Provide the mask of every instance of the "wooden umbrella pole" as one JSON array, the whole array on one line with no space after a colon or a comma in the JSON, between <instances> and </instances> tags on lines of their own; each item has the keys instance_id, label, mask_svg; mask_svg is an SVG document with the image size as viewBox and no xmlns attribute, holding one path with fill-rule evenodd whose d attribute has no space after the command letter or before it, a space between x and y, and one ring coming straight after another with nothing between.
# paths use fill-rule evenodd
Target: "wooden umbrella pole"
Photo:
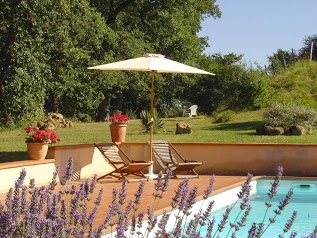
<instances>
[{"instance_id":1,"label":"wooden umbrella pole","mask_svg":"<svg viewBox=\"0 0 317 238\"><path fill-rule=\"evenodd\" d=\"M151 87L151 94L150 111L150 143L150 162L154 163L153 162L152 147L153 135L153 131L154 123L153 119L154 109L154 76L155 72L156 71L152 70L152 74Z\"/></svg>"}]
</instances>

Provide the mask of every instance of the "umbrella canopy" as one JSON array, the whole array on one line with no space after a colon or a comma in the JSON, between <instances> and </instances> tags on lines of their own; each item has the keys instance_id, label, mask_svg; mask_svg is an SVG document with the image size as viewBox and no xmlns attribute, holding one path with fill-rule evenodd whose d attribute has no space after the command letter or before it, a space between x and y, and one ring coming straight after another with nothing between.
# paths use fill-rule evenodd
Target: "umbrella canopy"
<instances>
[{"instance_id":1,"label":"umbrella canopy","mask_svg":"<svg viewBox=\"0 0 317 238\"><path fill-rule=\"evenodd\" d=\"M87 69L110 70L116 70L139 71L154 71L158 73L185 73L200 74L204 74L215 75L211 73L206 71L205 71L174 61L170 60L159 54L147 54L142 57L112 63L91 67Z\"/></svg>"},{"instance_id":2,"label":"umbrella canopy","mask_svg":"<svg viewBox=\"0 0 317 238\"><path fill-rule=\"evenodd\" d=\"M151 119L150 124L150 160L152 163L152 152L153 130L153 122L154 88L154 77L155 73L179 73L202 74L215 75L215 74L196 68L174 61L168 59L164 56L160 54L146 54L142 57L136 58L117 62L101 65L90 67L87 69L108 70L116 70L139 71L151 71L152 73L151 95L150 110ZM152 172L154 167L151 167L150 175Z\"/></svg>"}]
</instances>

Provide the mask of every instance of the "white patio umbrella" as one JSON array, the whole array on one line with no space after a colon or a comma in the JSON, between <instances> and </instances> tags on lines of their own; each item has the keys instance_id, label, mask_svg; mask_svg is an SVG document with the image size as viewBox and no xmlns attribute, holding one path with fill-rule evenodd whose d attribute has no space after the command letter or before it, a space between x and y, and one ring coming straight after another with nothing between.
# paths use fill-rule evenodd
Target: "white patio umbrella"
<instances>
[{"instance_id":1,"label":"white patio umbrella","mask_svg":"<svg viewBox=\"0 0 317 238\"><path fill-rule=\"evenodd\" d=\"M209 72L180 63L165 58L165 56L158 54L146 54L142 57L136 58L117 62L101 65L90 67L87 69L108 70L116 70L139 71L152 71L151 90L150 113L151 118L150 125L150 162L152 162L152 166L150 166L148 177L152 178L156 176L153 175L152 140L153 142L153 121L154 99L154 79L155 73L181 73L200 74L204 74L215 75Z\"/></svg>"}]
</instances>

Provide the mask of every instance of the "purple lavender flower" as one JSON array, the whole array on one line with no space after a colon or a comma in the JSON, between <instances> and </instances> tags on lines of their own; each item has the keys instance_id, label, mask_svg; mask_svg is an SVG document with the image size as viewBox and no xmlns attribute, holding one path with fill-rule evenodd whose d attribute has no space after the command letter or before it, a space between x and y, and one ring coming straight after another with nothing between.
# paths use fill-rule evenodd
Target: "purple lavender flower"
<instances>
[{"instance_id":1,"label":"purple lavender flower","mask_svg":"<svg viewBox=\"0 0 317 238\"><path fill-rule=\"evenodd\" d=\"M156 230L155 236L156 238L160 238L165 236L166 232L165 227L166 229L166 225L168 221L170 214L169 214L165 211L164 211L160 220L158 223L159 230L157 232Z\"/></svg>"},{"instance_id":2,"label":"purple lavender flower","mask_svg":"<svg viewBox=\"0 0 317 238\"><path fill-rule=\"evenodd\" d=\"M49 184L48 189L49 187L49 190L53 191L57 185L57 179L59 168L59 167L58 165L53 173L53 175L50 183Z\"/></svg>"},{"instance_id":3,"label":"purple lavender flower","mask_svg":"<svg viewBox=\"0 0 317 238\"><path fill-rule=\"evenodd\" d=\"M294 232L291 232L290 238L295 238L297 236L297 232L296 231L292 231Z\"/></svg>"},{"instance_id":4,"label":"purple lavender flower","mask_svg":"<svg viewBox=\"0 0 317 238\"><path fill-rule=\"evenodd\" d=\"M201 218L201 210L199 211L194 216L194 220L193 218L190 222L190 230L189 228L186 232L186 234L190 235L190 237L197 237L198 233L197 232L198 226L200 222Z\"/></svg>"},{"instance_id":5,"label":"purple lavender flower","mask_svg":"<svg viewBox=\"0 0 317 238\"><path fill-rule=\"evenodd\" d=\"M208 224L206 238L210 238L212 237L212 233L215 222L215 217L213 217L212 220L208 220Z\"/></svg>"},{"instance_id":6,"label":"purple lavender flower","mask_svg":"<svg viewBox=\"0 0 317 238\"><path fill-rule=\"evenodd\" d=\"M147 211L148 223L147 232L150 233L154 228L156 224L157 220L157 218L153 216L153 214L152 210L150 206L147 206Z\"/></svg>"},{"instance_id":7,"label":"purple lavender flower","mask_svg":"<svg viewBox=\"0 0 317 238\"><path fill-rule=\"evenodd\" d=\"M248 173L247 179L243 185L241 186L241 190L238 194L238 198L241 199L245 197L249 197L250 192L251 190L251 186L250 184L252 180L253 176L252 174Z\"/></svg>"},{"instance_id":8,"label":"purple lavender flower","mask_svg":"<svg viewBox=\"0 0 317 238\"><path fill-rule=\"evenodd\" d=\"M25 186L23 186L21 193L21 212L22 214L26 213L28 208L27 193L27 187Z\"/></svg>"},{"instance_id":9,"label":"purple lavender flower","mask_svg":"<svg viewBox=\"0 0 317 238\"><path fill-rule=\"evenodd\" d=\"M66 166L66 168L62 177L62 179L60 183L64 186L65 184L66 186L67 181L70 180L73 173L73 157L70 157Z\"/></svg>"},{"instance_id":10,"label":"purple lavender flower","mask_svg":"<svg viewBox=\"0 0 317 238\"><path fill-rule=\"evenodd\" d=\"M290 188L287 195L286 195L285 199L284 199L279 203L278 208L280 209L273 211L277 214L280 214L282 210L284 210L286 206L290 203L291 198L294 192L294 189L292 188Z\"/></svg>"},{"instance_id":11,"label":"purple lavender flower","mask_svg":"<svg viewBox=\"0 0 317 238\"><path fill-rule=\"evenodd\" d=\"M283 230L284 233L288 232L291 228L294 223L295 220L297 215L297 211L294 211L292 214L291 218L289 219L285 225L284 229Z\"/></svg>"},{"instance_id":12,"label":"purple lavender flower","mask_svg":"<svg viewBox=\"0 0 317 238\"><path fill-rule=\"evenodd\" d=\"M93 178L92 179L90 184L89 193L93 194L95 187L96 189L97 179L97 174L94 174Z\"/></svg>"},{"instance_id":13,"label":"purple lavender flower","mask_svg":"<svg viewBox=\"0 0 317 238\"><path fill-rule=\"evenodd\" d=\"M257 228L256 223L252 223L251 227L248 232L248 238L254 238L256 233L256 226Z\"/></svg>"},{"instance_id":14,"label":"purple lavender flower","mask_svg":"<svg viewBox=\"0 0 317 238\"><path fill-rule=\"evenodd\" d=\"M75 184L73 184L72 183L71 188L69 192L69 194L74 195L76 193L77 189Z\"/></svg>"},{"instance_id":15,"label":"purple lavender flower","mask_svg":"<svg viewBox=\"0 0 317 238\"><path fill-rule=\"evenodd\" d=\"M278 171L273 182L272 184L271 182L271 189L269 190L268 195L271 199L275 197L277 193L277 187L279 186L281 178L282 178L283 171L283 167L282 166L278 166Z\"/></svg>"},{"instance_id":16,"label":"purple lavender flower","mask_svg":"<svg viewBox=\"0 0 317 238\"><path fill-rule=\"evenodd\" d=\"M129 225L129 220L130 214L132 210L133 207L132 202L133 201L129 201L128 205L127 205L125 210L123 211L121 215L123 218L123 222L122 226L125 230L126 231L128 230L130 223Z\"/></svg>"},{"instance_id":17,"label":"purple lavender flower","mask_svg":"<svg viewBox=\"0 0 317 238\"><path fill-rule=\"evenodd\" d=\"M190 192L187 199L185 204L184 206L183 213L188 216L191 213L190 210L195 202L196 200L196 198L198 190L198 186L194 186L194 187Z\"/></svg>"},{"instance_id":18,"label":"purple lavender flower","mask_svg":"<svg viewBox=\"0 0 317 238\"><path fill-rule=\"evenodd\" d=\"M248 204L245 210L244 214L241 218L239 222L236 223L240 226L238 227L242 227L245 226L247 219L247 218L249 215L252 209L252 207Z\"/></svg>"},{"instance_id":19,"label":"purple lavender flower","mask_svg":"<svg viewBox=\"0 0 317 238\"><path fill-rule=\"evenodd\" d=\"M112 209L111 210L114 214L118 213L119 209L119 207L117 201L117 196L118 192L117 187L114 187L112 190L112 200L111 205L108 206Z\"/></svg>"},{"instance_id":20,"label":"purple lavender flower","mask_svg":"<svg viewBox=\"0 0 317 238\"><path fill-rule=\"evenodd\" d=\"M66 204L65 200L61 200L60 205L61 203L60 212L60 218L65 221L66 221L67 217L67 213L66 215L67 211Z\"/></svg>"},{"instance_id":21,"label":"purple lavender flower","mask_svg":"<svg viewBox=\"0 0 317 238\"><path fill-rule=\"evenodd\" d=\"M29 181L29 188L32 189L35 187L35 179L33 178L32 177Z\"/></svg>"},{"instance_id":22,"label":"purple lavender flower","mask_svg":"<svg viewBox=\"0 0 317 238\"><path fill-rule=\"evenodd\" d=\"M173 175L171 171L167 170L169 171L166 171L166 175L165 175L163 183L162 192L166 192L168 188L169 184L169 181L172 176Z\"/></svg>"},{"instance_id":23,"label":"purple lavender flower","mask_svg":"<svg viewBox=\"0 0 317 238\"><path fill-rule=\"evenodd\" d=\"M207 206L206 210L203 212L201 218L200 216L199 224L202 226L204 226L210 215L215 202L216 201L210 201Z\"/></svg>"},{"instance_id":24,"label":"purple lavender flower","mask_svg":"<svg viewBox=\"0 0 317 238\"><path fill-rule=\"evenodd\" d=\"M23 168L20 173L20 175L18 179L19 180L24 181L25 178L27 173L25 169Z\"/></svg>"},{"instance_id":25,"label":"purple lavender flower","mask_svg":"<svg viewBox=\"0 0 317 238\"><path fill-rule=\"evenodd\" d=\"M257 225L255 233L255 237L261 237L265 230L264 228L265 224L262 222L258 224Z\"/></svg>"},{"instance_id":26,"label":"purple lavender flower","mask_svg":"<svg viewBox=\"0 0 317 238\"><path fill-rule=\"evenodd\" d=\"M140 213L139 213L137 217L138 217L137 222L137 227L140 228L142 227L142 222L144 217L144 213L142 212Z\"/></svg>"},{"instance_id":27,"label":"purple lavender flower","mask_svg":"<svg viewBox=\"0 0 317 238\"><path fill-rule=\"evenodd\" d=\"M180 219L178 219L176 224L175 228L174 228L172 233L173 237L181 237L182 227L182 220Z\"/></svg>"},{"instance_id":28,"label":"purple lavender flower","mask_svg":"<svg viewBox=\"0 0 317 238\"><path fill-rule=\"evenodd\" d=\"M107 228L110 223L113 216L114 215L112 211L110 210L106 215L105 219L103 223L99 228L101 229L102 227L103 229Z\"/></svg>"},{"instance_id":29,"label":"purple lavender flower","mask_svg":"<svg viewBox=\"0 0 317 238\"><path fill-rule=\"evenodd\" d=\"M136 193L134 194L135 198L133 208L136 211L138 209L141 199L142 196L145 183L145 182L146 181L142 180L141 179L140 184Z\"/></svg>"},{"instance_id":30,"label":"purple lavender flower","mask_svg":"<svg viewBox=\"0 0 317 238\"><path fill-rule=\"evenodd\" d=\"M133 214L131 220L131 232L130 230L131 235L135 235L134 234L136 230L136 222L137 224L136 220L136 216L137 215Z\"/></svg>"},{"instance_id":31,"label":"purple lavender flower","mask_svg":"<svg viewBox=\"0 0 317 238\"><path fill-rule=\"evenodd\" d=\"M162 196L161 192L160 192L163 186L163 175L162 171L160 171L156 180L157 180L154 186L155 192L154 191L153 196L156 198L154 199L158 198L162 198Z\"/></svg>"},{"instance_id":32,"label":"purple lavender flower","mask_svg":"<svg viewBox=\"0 0 317 238\"><path fill-rule=\"evenodd\" d=\"M49 199L47 200L48 206L47 205L46 219L54 220L58 218L58 204L60 199L60 195L56 194L53 195L53 200L51 203Z\"/></svg>"},{"instance_id":33,"label":"purple lavender flower","mask_svg":"<svg viewBox=\"0 0 317 238\"><path fill-rule=\"evenodd\" d=\"M213 175L209 181L209 183L207 187L204 191L204 194L203 199L207 199L212 193L213 189L213 185L215 181L215 175Z\"/></svg>"},{"instance_id":34,"label":"purple lavender flower","mask_svg":"<svg viewBox=\"0 0 317 238\"><path fill-rule=\"evenodd\" d=\"M173 208L177 208L175 207L179 206L179 210L182 210L188 190L188 184L189 180L188 178L184 180L178 185L177 191L176 189L175 194L175 195L172 199L171 205Z\"/></svg>"},{"instance_id":35,"label":"purple lavender flower","mask_svg":"<svg viewBox=\"0 0 317 238\"><path fill-rule=\"evenodd\" d=\"M225 227L229 217L229 215L232 209L232 207L228 206L226 209L225 213L223 214L223 218L218 225L218 229L219 233L222 232Z\"/></svg>"},{"instance_id":36,"label":"purple lavender flower","mask_svg":"<svg viewBox=\"0 0 317 238\"><path fill-rule=\"evenodd\" d=\"M117 238L121 238L125 237L124 233L124 229L122 227L118 227L116 230L117 232L116 236Z\"/></svg>"},{"instance_id":37,"label":"purple lavender flower","mask_svg":"<svg viewBox=\"0 0 317 238\"><path fill-rule=\"evenodd\" d=\"M122 205L126 202L125 201L127 194L127 190L126 186L127 184L127 180L123 180L122 182L122 186L120 191L119 194L119 204Z\"/></svg>"}]
</instances>

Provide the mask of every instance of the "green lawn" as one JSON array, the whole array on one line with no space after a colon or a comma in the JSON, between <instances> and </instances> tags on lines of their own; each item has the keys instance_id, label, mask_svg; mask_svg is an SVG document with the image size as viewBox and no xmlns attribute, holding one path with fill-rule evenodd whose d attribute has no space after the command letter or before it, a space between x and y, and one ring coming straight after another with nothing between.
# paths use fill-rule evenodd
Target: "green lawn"
<instances>
[{"instance_id":1,"label":"green lawn","mask_svg":"<svg viewBox=\"0 0 317 238\"><path fill-rule=\"evenodd\" d=\"M317 134L314 129L312 135L298 136L259 136L255 134L255 128L261 124L262 115L262 111L255 111L236 114L232 116L231 121L227 123L213 123L213 118L202 116L191 118L168 118L163 120L165 124L162 130L158 133L154 134L154 139L160 140L161 139L173 142L209 142L232 143L297 143L304 144L317 142ZM101 123L74 123L74 127L70 128L60 128L55 131L59 136L61 141L58 145L67 145L100 142L107 142L111 141L110 135L109 122ZM26 147L24 140L25 135L24 130L20 130L6 131L0 132L0 162L5 162L17 160L27 160ZM149 140L149 135L142 132L141 129L140 120L130 120L127 130L126 142L145 142ZM192 133L183 135L175 135L176 122L183 122L192 126Z\"/></svg>"}]
</instances>

